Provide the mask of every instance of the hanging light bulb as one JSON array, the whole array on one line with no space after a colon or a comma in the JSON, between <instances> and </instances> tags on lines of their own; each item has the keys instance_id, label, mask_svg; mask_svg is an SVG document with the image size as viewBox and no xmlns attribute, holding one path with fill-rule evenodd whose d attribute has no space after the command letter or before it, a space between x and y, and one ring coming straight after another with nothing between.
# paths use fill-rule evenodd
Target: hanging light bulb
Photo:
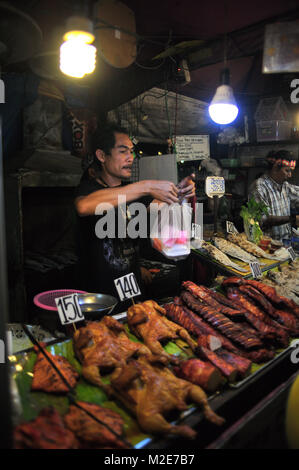
<instances>
[{"instance_id":1,"label":"hanging light bulb","mask_svg":"<svg viewBox=\"0 0 299 470\"><path fill-rule=\"evenodd\" d=\"M90 44L94 41L92 22L87 18L79 16L69 18L67 21L67 31L63 37L64 41L60 48L60 70L66 75L77 78L82 78L87 74L91 74L95 69L97 48Z\"/></svg>"},{"instance_id":2,"label":"hanging light bulb","mask_svg":"<svg viewBox=\"0 0 299 470\"><path fill-rule=\"evenodd\" d=\"M237 106L236 101L234 97L233 90L231 86L229 86L229 69L225 68L221 73L221 82L222 84L218 87L209 107L209 114L212 120L218 124L228 124L234 121L238 114L239 110Z\"/></svg>"}]
</instances>

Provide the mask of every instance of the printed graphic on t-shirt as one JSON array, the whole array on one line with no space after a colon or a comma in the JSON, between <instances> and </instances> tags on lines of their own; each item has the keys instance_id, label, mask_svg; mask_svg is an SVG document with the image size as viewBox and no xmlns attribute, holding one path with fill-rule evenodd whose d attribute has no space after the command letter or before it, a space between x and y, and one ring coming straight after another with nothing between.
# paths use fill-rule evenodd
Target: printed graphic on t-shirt
<instances>
[{"instance_id":1,"label":"printed graphic on t-shirt","mask_svg":"<svg viewBox=\"0 0 299 470\"><path fill-rule=\"evenodd\" d=\"M122 239L107 239L109 238L103 240L103 254L104 258L109 265L112 271L121 273L127 271L134 263L136 255L136 251L132 245L130 240Z\"/></svg>"}]
</instances>

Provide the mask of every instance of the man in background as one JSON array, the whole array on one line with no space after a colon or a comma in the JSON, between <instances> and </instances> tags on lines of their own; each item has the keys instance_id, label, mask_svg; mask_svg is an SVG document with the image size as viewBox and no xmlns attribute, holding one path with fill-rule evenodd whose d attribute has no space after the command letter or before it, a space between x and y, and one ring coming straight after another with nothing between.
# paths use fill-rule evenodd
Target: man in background
<instances>
[{"instance_id":1,"label":"man in background","mask_svg":"<svg viewBox=\"0 0 299 470\"><path fill-rule=\"evenodd\" d=\"M295 227L299 225L299 216L291 213L291 207L299 203L299 186L291 184L288 181L293 175L296 165L296 158L293 153L286 150L280 150L276 152L272 151L268 154L267 159L269 166L269 171L254 182L251 192L250 197L254 197L256 201L264 203L268 208L269 214L262 219L262 228L265 234L270 236L274 239L281 241L292 237L292 226Z\"/></svg>"}]
</instances>

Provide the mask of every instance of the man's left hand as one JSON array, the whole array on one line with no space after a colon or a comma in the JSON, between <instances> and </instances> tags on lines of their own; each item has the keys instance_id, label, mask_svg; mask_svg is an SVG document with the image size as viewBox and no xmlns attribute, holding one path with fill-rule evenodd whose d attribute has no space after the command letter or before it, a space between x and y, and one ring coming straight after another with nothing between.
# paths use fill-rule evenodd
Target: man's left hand
<instances>
[{"instance_id":1,"label":"man's left hand","mask_svg":"<svg viewBox=\"0 0 299 470\"><path fill-rule=\"evenodd\" d=\"M141 276L142 280L146 286L152 283L153 277L150 271L145 268L141 266L140 268L141 272Z\"/></svg>"},{"instance_id":2,"label":"man's left hand","mask_svg":"<svg viewBox=\"0 0 299 470\"><path fill-rule=\"evenodd\" d=\"M179 192L178 194L180 199L186 198L188 199L194 196L195 196L195 185L194 181L195 177L194 173L184 178L178 185Z\"/></svg>"}]
</instances>

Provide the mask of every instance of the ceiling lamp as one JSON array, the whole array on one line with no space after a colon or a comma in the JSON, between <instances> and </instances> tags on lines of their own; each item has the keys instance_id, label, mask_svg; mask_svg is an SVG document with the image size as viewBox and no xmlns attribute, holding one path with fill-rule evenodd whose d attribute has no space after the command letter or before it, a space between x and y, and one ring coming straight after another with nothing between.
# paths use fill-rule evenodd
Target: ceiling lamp
<instances>
[{"instance_id":1,"label":"ceiling lamp","mask_svg":"<svg viewBox=\"0 0 299 470\"><path fill-rule=\"evenodd\" d=\"M228 124L234 121L237 116L239 111L233 94L233 90L231 86L229 86L229 69L225 68L221 73L221 85L218 87L209 107L209 114L212 120L218 124Z\"/></svg>"},{"instance_id":2,"label":"ceiling lamp","mask_svg":"<svg viewBox=\"0 0 299 470\"><path fill-rule=\"evenodd\" d=\"M93 27L92 23L88 18L81 16L73 16L68 19L66 26L67 27L66 32L63 37L64 41L60 48L60 70L66 75L77 78L82 78L87 74L91 74L95 69L97 48L90 44L96 39L93 33Z\"/></svg>"}]
</instances>

